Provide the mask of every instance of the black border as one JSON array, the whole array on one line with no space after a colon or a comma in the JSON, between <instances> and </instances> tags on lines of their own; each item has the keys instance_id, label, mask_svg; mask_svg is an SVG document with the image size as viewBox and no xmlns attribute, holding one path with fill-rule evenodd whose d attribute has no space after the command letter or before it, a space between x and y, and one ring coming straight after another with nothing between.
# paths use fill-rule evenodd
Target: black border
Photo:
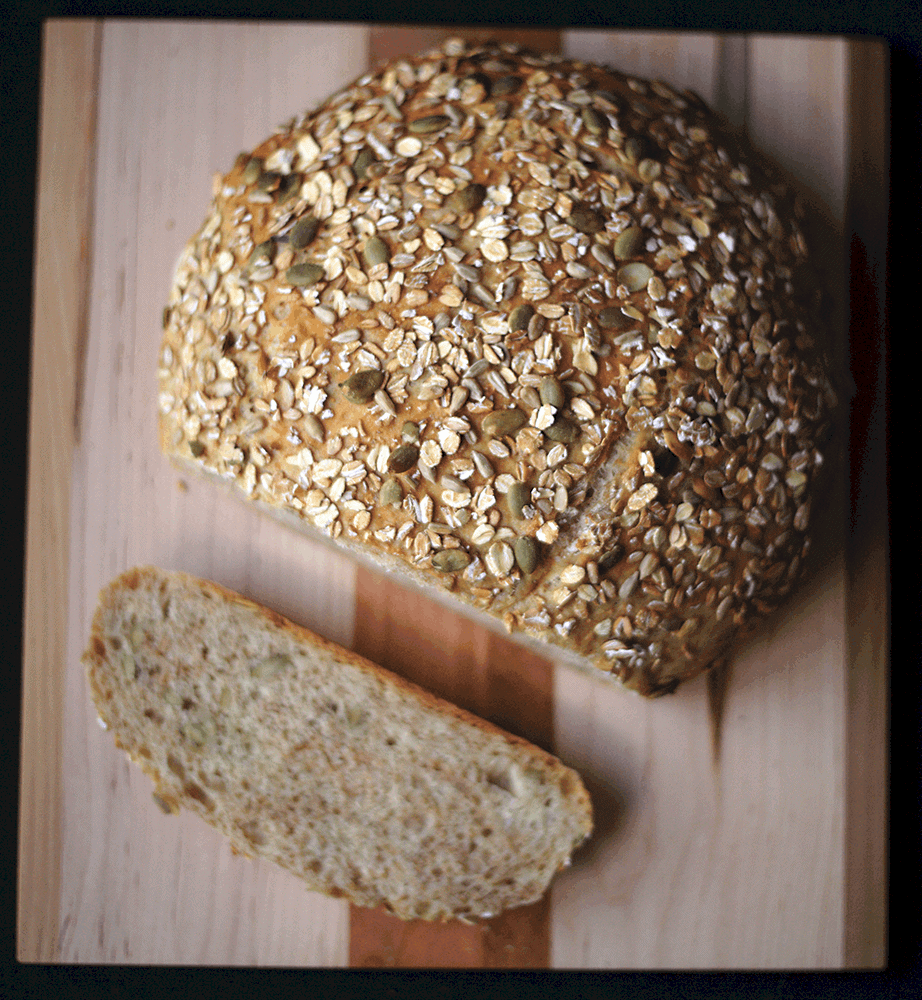
<instances>
[{"instance_id":1,"label":"black border","mask_svg":"<svg viewBox=\"0 0 922 1000\"><path fill-rule=\"evenodd\" d=\"M39 76L42 22L51 17L171 17L303 19L322 21L471 25L479 20L468 3L427 0L423 14L366 0L263 4L188 2L136 4L60 2L30 4L0 20L0 152L4 168L0 212L4 322L0 398L7 402L3 463L7 502L3 526L3 555L9 579L3 613L6 654L0 674L0 705L7 706L12 724L0 726L1 773L8 786L0 831L0 997L145 997L250 995L254 987L273 996L491 997L511 995L572 997L744 997L753 1000L830 997L912 997L922 995L920 964L922 938L920 804L920 736L919 573L912 576L914 586L894 588L892 619L901 622L899 666L892 679L891 892L890 962L887 970L862 972L696 973L389 971L67 966L20 964L15 957L16 869L18 818L25 498ZM922 17L913 4L878 4L851 0L797 5L790 0L736 2L626 0L586 3L564 0L543 4L490 0L490 22L522 26L848 34L878 38L891 46L893 229L907 233L904 253L891 254L887 286L890 300L918 285L920 220L918 192L922 171L922 63L920 53ZM914 355L902 369L915 374L920 324L908 307L891 306L891 328ZM888 455L885 460L891 495L891 523L914 525L903 549L918 545L915 521L898 519L895 500L914 493L896 490ZM915 399L893 383L889 399ZM911 601L911 614L900 613L905 599ZM896 421L890 402L888 426ZM913 451L899 469L912 465Z\"/></svg>"}]
</instances>

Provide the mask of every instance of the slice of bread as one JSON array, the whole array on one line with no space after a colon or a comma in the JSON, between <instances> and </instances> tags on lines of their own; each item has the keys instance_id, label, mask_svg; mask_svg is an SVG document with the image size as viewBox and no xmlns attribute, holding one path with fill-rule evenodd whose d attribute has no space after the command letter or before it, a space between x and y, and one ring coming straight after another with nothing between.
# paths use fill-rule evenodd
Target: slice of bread
<instances>
[{"instance_id":1,"label":"slice of bread","mask_svg":"<svg viewBox=\"0 0 922 1000\"><path fill-rule=\"evenodd\" d=\"M84 661L90 691L101 719L122 749L155 781L155 800L169 812L185 805L227 836L236 852L272 861L303 879L309 888L365 906L381 906L403 919L470 920L536 901L592 829L591 803L580 777L550 754L426 692L416 686L223 587L184 574L147 567L125 572L102 591Z\"/></svg>"}]
</instances>

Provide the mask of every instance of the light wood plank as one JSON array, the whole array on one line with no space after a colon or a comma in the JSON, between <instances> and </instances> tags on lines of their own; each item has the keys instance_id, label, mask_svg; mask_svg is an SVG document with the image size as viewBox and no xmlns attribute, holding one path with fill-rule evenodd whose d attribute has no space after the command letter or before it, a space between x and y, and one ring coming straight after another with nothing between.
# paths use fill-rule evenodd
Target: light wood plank
<instances>
[{"instance_id":1,"label":"light wood plank","mask_svg":"<svg viewBox=\"0 0 922 1000\"><path fill-rule=\"evenodd\" d=\"M69 529L70 477L76 391L71 374L76 368L85 331L87 303L88 249L92 219L91 182L94 152L99 24L95 21L72 22L48 21L44 27L36 246L32 370L27 501L18 891L17 958L25 962L47 962L56 958L62 830L61 812L65 653L63 623L67 602L67 542Z\"/></svg>"},{"instance_id":2,"label":"light wood plank","mask_svg":"<svg viewBox=\"0 0 922 1000\"><path fill-rule=\"evenodd\" d=\"M121 569L147 562L188 570L242 591L340 642L351 642L354 571L349 562L319 547L295 543L291 533L207 484L190 481L185 489L159 452L156 435L156 371L162 313L175 260L183 243L202 222L209 202L211 170L228 169L237 153L258 143L278 124L348 81L364 58L368 33L364 27L135 21L105 23L103 35L91 307L78 446L74 455L65 726L65 768L60 961L272 965L342 965L347 959L345 904L305 892L297 881L270 866L233 857L222 838L191 815L165 817L152 808L150 782L113 750L110 738L96 726L79 663L98 589Z\"/></svg>"}]
</instances>

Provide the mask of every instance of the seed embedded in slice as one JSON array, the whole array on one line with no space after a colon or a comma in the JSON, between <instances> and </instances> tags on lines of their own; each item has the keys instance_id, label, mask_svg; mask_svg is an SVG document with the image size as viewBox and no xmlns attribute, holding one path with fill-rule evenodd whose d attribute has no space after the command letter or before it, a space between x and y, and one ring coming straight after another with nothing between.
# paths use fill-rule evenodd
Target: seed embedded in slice
<instances>
[{"instance_id":1,"label":"seed embedded in slice","mask_svg":"<svg viewBox=\"0 0 922 1000\"><path fill-rule=\"evenodd\" d=\"M462 570L470 563L470 557L467 553L460 549L444 549L437 552L432 558L432 563L433 567L442 572L450 573Z\"/></svg>"},{"instance_id":2,"label":"seed embedded in slice","mask_svg":"<svg viewBox=\"0 0 922 1000\"><path fill-rule=\"evenodd\" d=\"M409 471L417 462L419 455L419 449L415 444L406 443L397 447L389 456L387 465L390 471L401 473Z\"/></svg>"},{"instance_id":3,"label":"seed embedded in slice","mask_svg":"<svg viewBox=\"0 0 922 1000\"><path fill-rule=\"evenodd\" d=\"M516 408L494 411L485 417L482 426L483 432L489 436L498 437L513 433L524 425L527 419L524 413Z\"/></svg>"},{"instance_id":4,"label":"seed embedded in slice","mask_svg":"<svg viewBox=\"0 0 922 1000\"><path fill-rule=\"evenodd\" d=\"M408 128L410 132L417 134L426 134L433 133L442 129L450 123L451 119L444 115L431 115L419 118L409 123Z\"/></svg>"},{"instance_id":5,"label":"seed embedded in slice","mask_svg":"<svg viewBox=\"0 0 922 1000\"><path fill-rule=\"evenodd\" d=\"M375 369L362 369L354 373L342 383L345 394L349 400L355 403L366 403L372 399L376 391L383 385L385 376L382 371Z\"/></svg>"},{"instance_id":6,"label":"seed embedded in slice","mask_svg":"<svg viewBox=\"0 0 922 1000\"><path fill-rule=\"evenodd\" d=\"M625 286L629 292L636 292L645 288L650 278L654 273L649 266L641 262L633 262L625 265L618 270L617 275L619 283Z\"/></svg>"},{"instance_id":7,"label":"seed embedded in slice","mask_svg":"<svg viewBox=\"0 0 922 1000\"><path fill-rule=\"evenodd\" d=\"M289 232L288 237L291 248L295 250L302 249L312 242L318 232L320 221L311 215L307 215L297 221Z\"/></svg>"},{"instance_id":8,"label":"seed embedded in slice","mask_svg":"<svg viewBox=\"0 0 922 1000\"><path fill-rule=\"evenodd\" d=\"M613 249L615 257L620 260L625 260L639 255L643 249L644 244L642 228L632 225L620 233L614 242Z\"/></svg>"},{"instance_id":9,"label":"seed embedded in slice","mask_svg":"<svg viewBox=\"0 0 922 1000\"><path fill-rule=\"evenodd\" d=\"M387 245L382 238L376 235L368 239L363 252L363 257L366 264L369 268L385 262L389 259L389 250Z\"/></svg>"},{"instance_id":10,"label":"seed embedded in slice","mask_svg":"<svg viewBox=\"0 0 922 1000\"><path fill-rule=\"evenodd\" d=\"M519 536L513 546L513 550L516 562L523 573L527 575L533 572L537 566L539 558L539 544L532 536Z\"/></svg>"},{"instance_id":11,"label":"seed embedded in slice","mask_svg":"<svg viewBox=\"0 0 922 1000\"><path fill-rule=\"evenodd\" d=\"M310 286L318 282L324 275L324 268L320 265L308 262L291 266L286 270L285 277L286 282L292 285L303 287Z\"/></svg>"}]
</instances>

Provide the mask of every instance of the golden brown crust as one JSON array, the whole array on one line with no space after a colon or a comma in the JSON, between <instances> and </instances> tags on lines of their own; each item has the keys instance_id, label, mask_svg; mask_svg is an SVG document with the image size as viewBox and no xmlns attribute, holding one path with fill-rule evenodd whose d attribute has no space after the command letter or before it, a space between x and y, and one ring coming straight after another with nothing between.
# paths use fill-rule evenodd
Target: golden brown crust
<instances>
[{"instance_id":1,"label":"golden brown crust","mask_svg":"<svg viewBox=\"0 0 922 1000\"><path fill-rule=\"evenodd\" d=\"M450 40L440 50L378 69L283 127L216 182L211 214L181 256L168 308L160 373L160 442L166 453L227 480L260 505L289 513L303 528L490 616L517 637L529 637L646 695L663 693L708 667L752 620L775 607L794 584L808 544L810 502L833 397L815 342L822 329L798 206L792 193L735 141L696 96L584 63Z\"/></svg>"}]
</instances>

